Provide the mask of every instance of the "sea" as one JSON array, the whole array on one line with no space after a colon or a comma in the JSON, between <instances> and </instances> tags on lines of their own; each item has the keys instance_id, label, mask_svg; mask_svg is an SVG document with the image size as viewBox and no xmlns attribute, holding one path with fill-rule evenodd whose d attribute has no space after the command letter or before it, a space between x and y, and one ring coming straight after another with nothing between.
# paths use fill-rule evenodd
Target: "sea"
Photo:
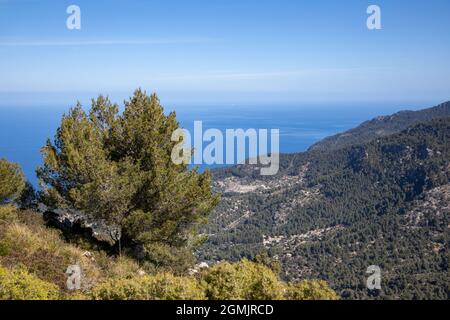
<instances>
[{"instance_id":1,"label":"sea","mask_svg":"<svg viewBox=\"0 0 450 320\"><path fill-rule=\"evenodd\" d=\"M279 129L280 135L280 152L285 153L303 152L312 144L328 136L345 131L377 116L390 114L405 109L415 110L424 107L428 107L419 104L412 107L399 103L372 103L368 104L356 103L341 104L286 105L212 106L193 107L187 106L175 106L167 111L176 111L178 119L182 127L192 132L194 121L202 121L204 130L211 128L219 129L225 135L225 129ZM31 104L29 105L0 105L0 157L20 164L28 180L36 187L38 186L35 170L42 162L42 157L40 151L48 139L53 139L63 114L68 111L68 106L43 106ZM203 170L208 166L204 165L199 168Z\"/></svg>"}]
</instances>

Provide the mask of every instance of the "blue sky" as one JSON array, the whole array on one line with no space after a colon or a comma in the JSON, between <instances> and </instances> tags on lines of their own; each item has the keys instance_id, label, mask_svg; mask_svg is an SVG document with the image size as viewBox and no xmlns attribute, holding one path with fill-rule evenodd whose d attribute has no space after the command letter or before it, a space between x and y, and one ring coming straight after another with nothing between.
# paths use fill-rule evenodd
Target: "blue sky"
<instances>
[{"instance_id":1,"label":"blue sky","mask_svg":"<svg viewBox=\"0 0 450 320\"><path fill-rule=\"evenodd\" d=\"M167 102L181 104L306 103L387 102L436 103L450 99L450 0L396 0L382 1L344 0L340 1L232 0L179 1L161 0L142 1L58 0L0 0L0 98L3 104L43 104L78 99L82 100L99 93L108 94L117 99L128 96L138 86L157 93ZM382 30L367 30L366 25L366 9L371 3L381 6ZM81 9L81 30L67 30L66 25L66 7L76 3Z\"/></svg>"}]
</instances>

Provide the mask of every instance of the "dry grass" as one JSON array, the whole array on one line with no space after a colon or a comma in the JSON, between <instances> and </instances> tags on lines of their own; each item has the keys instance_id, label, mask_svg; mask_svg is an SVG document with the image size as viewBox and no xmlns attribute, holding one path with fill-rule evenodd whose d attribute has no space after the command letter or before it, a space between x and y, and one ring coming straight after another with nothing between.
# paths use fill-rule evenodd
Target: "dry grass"
<instances>
[{"instance_id":1,"label":"dry grass","mask_svg":"<svg viewBox=\"0 0 450 320\"><path fill-rule=\"evenodd\" d=\"M82 269L82 292L88 291L99 282L112 277L118 277L123 278L136 276L140 269L137 263L127 257L109 257L102 251L88 251L84 248L65 242L59 231L46 227L42 218L39 214L29 211L19 212L13 208L0 207L0 265L11 269L20 266L24 267L32 274L43 280L56 284L63 294L67 295L66 282L67 277L66 272L69 265L78 264ZM77 293L73 298L81 298L84 296Z\"/></svg>"}]
</instances>

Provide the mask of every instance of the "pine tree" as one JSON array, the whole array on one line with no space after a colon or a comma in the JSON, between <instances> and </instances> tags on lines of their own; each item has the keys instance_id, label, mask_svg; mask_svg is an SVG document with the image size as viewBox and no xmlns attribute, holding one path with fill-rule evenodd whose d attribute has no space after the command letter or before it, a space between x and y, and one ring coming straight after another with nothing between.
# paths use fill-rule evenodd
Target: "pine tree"
<instances>
[{"instance_id":1,"label":"pine tree","mask_svg":"<svg viewBox=\"0 0 450 320\"><path fill-rule=\"evenodd\" d=\"M108 98L101 96L93 100L90 112L86 113L79 103L63 117L53 143L49 140L42 150L45 165L37 170L44 189L44 198L47 203L53 206L74 208L120 227L125 238L134 244L143 245L150 260L156 246L164 248L168 255L172 249L191 248L197 241L197 226L206 222L209 211L218 203L218 196L212 193L210 172L198 173L196 168L190 170L186 164L177 165L171 161L171 151L177 143L171 140L172 133L180 127L173 112L166 116L156 94L148 96L143 90L137 90L131 98L125 102L125 111L120 115L118 106L110 102Z\"/></svg>"}]
</instances>

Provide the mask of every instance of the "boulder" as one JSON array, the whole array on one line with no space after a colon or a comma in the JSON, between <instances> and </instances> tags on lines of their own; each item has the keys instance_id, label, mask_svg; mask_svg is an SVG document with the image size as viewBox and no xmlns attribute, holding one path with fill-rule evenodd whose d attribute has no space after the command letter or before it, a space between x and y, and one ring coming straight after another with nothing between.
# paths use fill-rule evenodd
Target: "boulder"
<instances>
[{"instance_id":1,"label":"boulder","mask_svg":"<svg viewBox=\"0 0 450 320\"><path fill-rule=\"evenodd\" d=\"M42 204L39 204L38 209L43 215L44 218L47 223L64 231L68 231L73 233L86 234L96 240L107 244L113 247L122 236L120 227L108 224L102 220L93 219L84 213L80 211L72 209L51 209Z\"/></svg>"}]
</instances>

